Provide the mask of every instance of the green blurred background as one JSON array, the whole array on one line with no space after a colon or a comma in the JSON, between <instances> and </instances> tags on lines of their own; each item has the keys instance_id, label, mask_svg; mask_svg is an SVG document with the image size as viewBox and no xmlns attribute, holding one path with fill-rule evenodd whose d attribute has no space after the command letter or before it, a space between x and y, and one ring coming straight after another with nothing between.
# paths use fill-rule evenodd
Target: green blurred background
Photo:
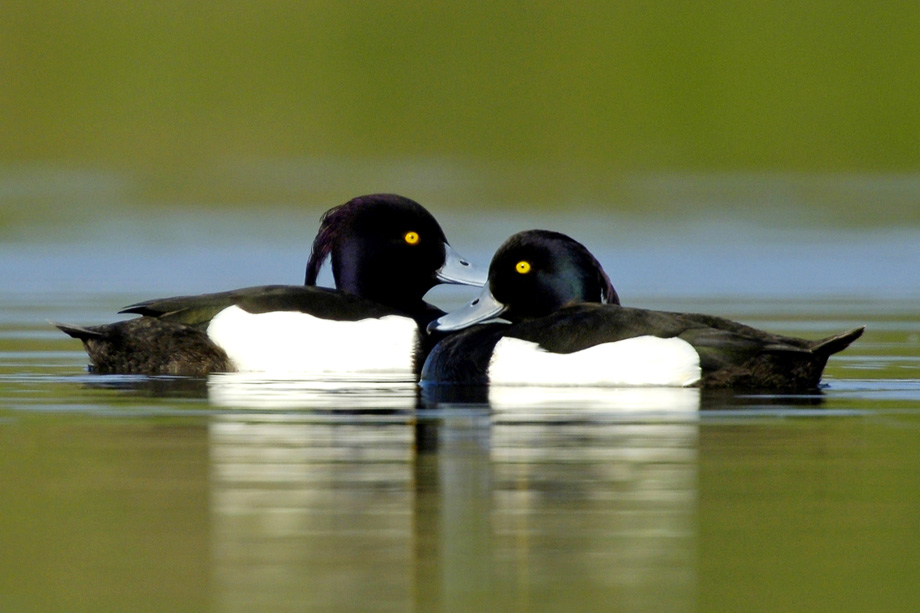
<instances>
[{"instance_id":1,"label":"green blurred background","mask_svg":"<svg viewBox=\"0 0 920 613\"><path fill-rule=\"evenodd\" d=\"M501 2L344 1L340 2L3 1L0 7L0 221L8 233L25 224L101 214L109 208L131 206L296 206L306 201L323 208L368 191L397 191L438 207L593 207L649 215L776 208L792 219L848 224L920 224L920 2L685 2L681 1Z\"/></svg>"}]
</instances>

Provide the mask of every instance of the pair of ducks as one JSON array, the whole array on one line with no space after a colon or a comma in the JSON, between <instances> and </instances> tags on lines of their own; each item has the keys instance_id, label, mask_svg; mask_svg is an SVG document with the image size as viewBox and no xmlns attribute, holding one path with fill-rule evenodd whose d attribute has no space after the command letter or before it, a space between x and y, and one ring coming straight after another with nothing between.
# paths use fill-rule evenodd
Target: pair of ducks
<instances>
[{"instance_id":1,"label":"pair of ducks","mask_svg":"<svg viewBox=\"0 0 920 613\"><path fill-rule=\"evenodd\" d=\"M61 330L84 343L94 372L203 376L212 372L245 371L370 374L400 373L419 378L423 384L612 385L689 386L798 390L817 388L828 357L846 347L862 334L864 327L817 341L778 336L715 316L644 310L620 306L616 291L600 264L584 246L563 234L539 230L522 232L509 238L494 254L487 277L451 248L435 218L417 202L392 194L361 196L325 212L308 261L304 286L260 286L219 293L144 301L121 310L141 317L89 328L55 323ZM422 299L438 283L484 286L480 296L449 315ZM336 290L315 286L319 269L330 258Z\"/></svg>"}]
</instances>

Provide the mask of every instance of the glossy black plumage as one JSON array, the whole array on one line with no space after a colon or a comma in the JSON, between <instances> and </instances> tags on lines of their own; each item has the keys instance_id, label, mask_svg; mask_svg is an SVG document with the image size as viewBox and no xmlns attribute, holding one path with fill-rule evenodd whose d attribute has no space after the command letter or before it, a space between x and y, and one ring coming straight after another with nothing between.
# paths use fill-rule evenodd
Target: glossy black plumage
<instances>
[{"instance_id":1,"label":"glossy black plumage","mask_svg":"<svg viewBox=\"0 0 920 613\"><path fill-rule=\"evenodd\" d=\"M224 351L209 338L206 329L214 316L231 305L248 312L297 311L336 321L352 321L398 314L414 319L421 329L444 312L423 301L424 294L436 284L446 282L474 284L475 270L450 248L438 223L421 205L401 196L380 194L356 198L325 213L307 265L306 286L261 286L209 294L150 300L127 307L120 312L142 317L100 326L82 327L55 323L64 332L83 341L92 362L92 370L101 373L165 374L199 376L205 373L235 369ZM325 259L330 258L337 289L314 287L317 275ZM416 371L436 339L422 336ZM323 347L305 347L303 351L322 351Z\"/></svg>"},{"instance_id":2,"label":"glossy black plumage","mask_svg":"<svg viewBox=\"0 0 920 613\"><path fill-rule=\"evenodd\" d=\"M585 258L586 248L564 235L534 230L515 235L497 251L490 266L489 282L482 295L467 306L468 316L461 309L432 323L430 329L460 330L440 342L430 354L422 372L422 382L479 385L487 384L489 361L496 343L505 336L533 342L549 352L567 354L600 344L649 335L664 338L679 338L690 344L698 353L702 375L698 385L713 388L724 387L768 389L811 389L817 387L829 356L845 348L863 333L863 327L817 341L776 335L712 315L660 312L599 303L597 278L607 278L598 263ZM512 324L495 323L464 327L498 316ZM528 270L523 273L517 268L526 261Z\"/></svg>"}]
</instances>

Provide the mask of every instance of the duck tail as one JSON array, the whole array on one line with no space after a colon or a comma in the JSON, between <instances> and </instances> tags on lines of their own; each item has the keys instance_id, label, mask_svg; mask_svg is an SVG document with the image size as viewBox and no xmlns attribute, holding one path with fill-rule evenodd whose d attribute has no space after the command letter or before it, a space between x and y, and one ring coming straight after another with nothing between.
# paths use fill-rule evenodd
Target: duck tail
<instances>
[{"instance_id":1,"label":"duck tail","mask_svg":"<svg viewBox=\"0 0 920 613\"><path fill-rule=\"evenodd\" d=\"M832 336L815 342L810 348L813 353L826 358L843 350L862 335L865 330L865 325L837 335Z\"/></svg>"},{"instance_id":2,"label":"duck tail","mask_svg":"<svg viewBox=\"0 0 920 613\"><path fill-rule=\"evenodd\" d=\"M50 321L50 323L65 333L74 338L84 341L90 339L100 339L105 336L100 332L91 328L84 327Z\"/></svg>"}]
</instances>

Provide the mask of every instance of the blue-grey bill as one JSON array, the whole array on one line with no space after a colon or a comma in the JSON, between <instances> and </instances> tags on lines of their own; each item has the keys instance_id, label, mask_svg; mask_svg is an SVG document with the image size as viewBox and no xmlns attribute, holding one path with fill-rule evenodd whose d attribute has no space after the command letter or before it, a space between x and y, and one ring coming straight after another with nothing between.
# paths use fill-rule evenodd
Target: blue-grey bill
<instances>
[{"instance_id":1,"label":"blue-grey bill","mask_svg":"<svg viewBox=\"0 0 920 613\"><path fill-rule=\"evenodd\" d=\"M436 273L436 278L443 283L475 286L480 287L486 284L487 278L487 272L476 267L449 245L445 243L445 263Z\"/></svg>"},{"instance_id":2,"label":"blue-grey bill","mask_svg":"<svg viewBox=\"0 0 920 613\"><path fill-rule=\"evenodd\" d=\"M477 298L466 305L435 320L428 327L428 331L441 331L446 332L458 330L480 323L494 321L506 310L506 306L495 299L486 285Z\"/></svg>"}]
</instances>

